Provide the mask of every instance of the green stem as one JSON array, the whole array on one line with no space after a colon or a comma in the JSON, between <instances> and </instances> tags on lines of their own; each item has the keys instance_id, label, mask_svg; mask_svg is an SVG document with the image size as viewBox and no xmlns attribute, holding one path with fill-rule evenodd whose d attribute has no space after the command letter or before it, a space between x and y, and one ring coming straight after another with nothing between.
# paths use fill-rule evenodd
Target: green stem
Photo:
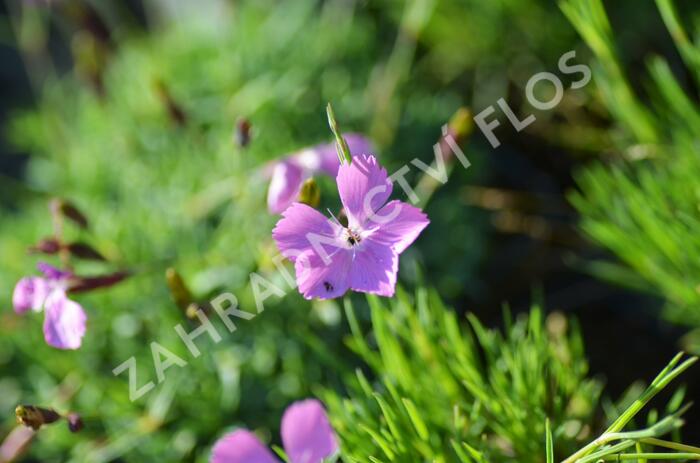
<instances>
[{"instance_id":1,"label":"green stem","mask_svg":"<svg viewBox=\"0 0 700 463\"><path fill-rule=\"evenodd\" d=\"M582 459L598 448L611 441L625 438L637 440L656 436L667 432L669 426L673 426L675 420L680 413L668 417L647 430L625 433L619 432L648 402L674 379L697 361L697 357L692 357L678 365L684 353L680 352L671 361L654 380L641 396L599 437L566 459L561 463L574 463Z\"/></svg>"},{"instance_id":2,"label":"green stem","mask_svg":"<svg viewBox=\"0 0 700 463\"><path fill-rule=\"evenodd\" d=\"M647 459L650 460L700 460L700 454L692 453L630 453L626 454L607 455L600 460L612 461L633 460Z\"/></svg>"},{"instance_id":3,"label":"green stem","mask_svg":"<svg viewBox=\"0 0 700 463\"><path fill-rule=\"evenodd\" d=\"M687 453L693 453L700 454L700 447L698 447L667 441L655 438L645 438L640 440L640 442L652 445L676 450Z\"/></svg>"}]
</instances>

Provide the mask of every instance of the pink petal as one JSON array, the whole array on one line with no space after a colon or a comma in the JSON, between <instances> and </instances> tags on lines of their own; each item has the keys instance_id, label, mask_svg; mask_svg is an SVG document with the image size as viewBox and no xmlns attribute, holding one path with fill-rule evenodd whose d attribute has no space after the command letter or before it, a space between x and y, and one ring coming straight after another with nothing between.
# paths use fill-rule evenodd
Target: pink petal
<instances>
[{"instance_id":1,"label":"pink petal","mask_svg":"<svg viewBox=\"0 0 700 463\"><path fill-rule=\"evenodd\" d=\"M318 145L310 149L304 150L293 157L300 166L313 172L322 172L333 177L337 175L340 164L335 141L329 143ZM348 145L351 155L355 155L370 154L373 150L372 143L365 137L356 133L343 134Z\"/></svg>"},{"instance_id":2,"label":"pink petal","mask_svg":"<svg viewBox=\"0 0 700 463\"><path fill-rule=\"evenodd\" d=\"M332 176L336 175L340 164L338 156L331 148L335 149L329 144L324 144L313 147L304 149L293 155L289 160L302 169L311 174L318 172L322 172Z\"/></svg>"},{"instance_id":3,"label":"pink petal","mask_svg":"<svg viewBox=\"0 0 700 463\"><path fill-rule=\"evenodd\" d=\"M367 138L357 133L349 133L343 135L353 156L368 155L372 154L374 152L374 148L372 142Z\"/></svg>"},{"instance_id":4,"label":"pink petal","mask_svg":"<svg viewBox=\"0 0 700 463\"><path fill-rule=\"evenodd\" d=\"M294 403L285 411L281 424L281 432L284 448L291 463L320 463L339 449L336 438L325 411L321 403L314 399Z\"/></svg>"},{"instance_id":5,"label":"pink petal","mask_svg":"<svg viewBox=\"0 0 700 463\"><path fill-rule=\"evenodd\" d=\"M397 200L393 200L388 203L369 220L369 223L377 226L376 230L372 233L371 237L373 241L392 247L396 253L400 254L417 238L422 231L430 222L426 214L419 209L409 204ZM371 224L368 228L374 228Z\"/></svg>"},{"instance_id":6,"label":"pink petal","mask_svg":"<svg viewBox=\"0 0 700 463\"><path fill-rule=\"evenodd\" d=\"M39 271L43 273L47 279L52 280L58 280L70 277L73 274L70 272L61 270L54 266L44 262L37 263L37 267Z\"/></svg>"},{"instance_id":7,"label":"pink petal","mask_svg":"<svg viewBox=\"0 0 700 463\"><path fill-rule=\"evenodd\" d=\"M392 182L388 179L386 170L379 165L374 156L359 155L354 157L351 165L345 164L340 166L337 177L337 184L341 200L348 216L350 227L362 228L365 220L385 204L392 191Z\"/></svg>"},{"instance_id":8,"label":"pink petal","mask_svg":"<svg viewBox=\"0 0 700 463\"><path fill-rule=\"evenodd\" d=\"M56 289L51 292L46 300L45 307L45 317L43 329L46 342L52 346L61 349L75 349L79 348L86 330L86 315L79 304L67 298L65 292L61 289Z\"/></svg>"},{"instance_id":9,"label":"pink petal","mask_svg":"<svg viewBox=\"0 0 700 463\"><path fill-rule=\"evenodd\" d=\"M301 253L315 249L311 240L315 236L323 236L330 240L339 235L340 227L332 222L322 214L310 206L300 203L294 203L283 212L282 216L271 233L282 255L294 262ZM329 244L324 246L322 242L318 244L329 254L334 252L335 248Z\"/></svg>"},{"instance_id":10,"label":"pink petal","mask_svg":"<svg viewBox=\"0 0 700 463\"><path fill-rule=\"evenodd\" d=\"M318 145L302 150L266 168L266 175L270 176L271 180L268 192L268 208L271 213L278 214L282 212L298 198L301 186L306 179L318 172L322 172L331 176L336 177L340 165L334 142ZM352 133L344 135L352 154L369 153L372 149L371 141L361 135Z\"/></svg>"},{"instance_id":11,"label":"pink petal","mask_svg":"<svg viewBox=\"0 0 700 463\"><path fill-rule=\"evenodd\" d=\"M304 174L302 168L290 161L283 161L276 164L273 170L268 192L268 210L274 214L278 214L282 212L298 198L301 186L304 180Z\"/></svg>"},{"instance_id":12,"label":"pink petal","mask_svg":"<svg viewBox=\"0 0 700 463\"><path fill-rule=\"evenodd\" d=\"M330 299L342 296L349 288L349 273L352 263L352 250L338 248L333 252L328 254L329 261L325 261L315 250L309 250L295 260L295 266L298 288L301 294L307 299L317 298L322 299Z\"/></svg>"},{"instance_id":13,"label":"pink petal","mask_svg":"<svg viewBox=\"0 0 700 463\"><path fill-rule=\"evenodd\" d=\"M29 310L40 311L49 292L48 283L45 279L38 277L24 277L15 286L13 294L13 305L16 313L21 314Z\"/></svg>"},{"instance_id":14,"label":"pink petal","mask_svg":"<svg viewBox=\"0 0 700 463\"><path fill-rule=\"evenodd\" d=\"M210 460L210 463L279 463L272 453L264 446L252 432L241 429L228 434L219 439L213 448Z\"/></svg>"},{"instance_id":15,"label":"pink petal","mask_svg":"<svg viewBox=\"0 0 700 463\"><path fill-rule=\"evenodd\" d=\"M396 284L398 267L398 254L389 246L374 241L372 236L363 240L355 253L350 274L350 286L352 290L362 292L375 294L388 297L393 296Z\"/></svg>"},{"instance_id":16,"label":"pink petal","mask_svg":"<svg viewBox=\"0 0 700 463\"><path fill-rule=\"evenodd\" d=\"M307 299L332 299L342 296L350 288L349 276L352 260L352 251L345 249L339 249L328 254L330 261L327 262L313 250L305 252L294 264L300 293Z\"/></svg>"}]
</instances>

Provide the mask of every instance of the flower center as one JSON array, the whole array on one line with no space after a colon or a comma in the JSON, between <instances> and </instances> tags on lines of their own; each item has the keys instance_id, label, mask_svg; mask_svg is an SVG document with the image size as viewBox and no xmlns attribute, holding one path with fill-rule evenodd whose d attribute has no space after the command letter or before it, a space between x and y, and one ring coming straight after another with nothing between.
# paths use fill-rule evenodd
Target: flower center
<instances>
[{"instance_id":1,"label":"flower center","mask_svg":"<svg viewBox=\"0 0 700 463\"><path fill-rule=\"evenodd\" d=\"M356 232L348 228L347 230L346 228L347 242L352 246L354 246L360 243L362 239L359 233Z\"/></svg>"}]
</instances>

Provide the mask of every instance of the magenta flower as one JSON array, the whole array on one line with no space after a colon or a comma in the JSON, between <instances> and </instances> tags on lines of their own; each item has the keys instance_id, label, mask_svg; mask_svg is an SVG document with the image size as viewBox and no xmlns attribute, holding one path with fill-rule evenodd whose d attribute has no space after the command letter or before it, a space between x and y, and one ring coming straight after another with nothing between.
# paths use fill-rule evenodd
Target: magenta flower
<instances>
[{"instance_id":1,"label":"magenta flower","mask_svg":"<svg viewBox=\"0 0 700 463\"><path fill-rule=\"evenodd\" d=\"M338 451L337 440L324 409L320 402L314 399L294 403L285 411L281 423L281 436L285 452L291 463L321 463L324 459L333 455ZM280 463L270 450L265 447L251 431L240 429L226 435L219 439L213 448L210 463Z\"/></svg>"},{"instance_id":2,"label":"magenta flower","mask_svg":"<svg viewBox=\"0 0 700 463\"><path fill-rule=\"evenodd\" d=\"M392 182L373 156L354 156L352 163L340 165L336 180L341 201L348 218L348 225L344 226L336 219L330 220L314 209L304 204L294 202L282 215L273 232L273 236L282 255L294 262L297 281L301 293L306 299L317 298L325 299L342 296L348 289L385 296L393 296L395 289L399 255L414 241L429 222L427 216L418 208L397 200L386 203L392 191Z\"/></svg>"},{"instance_id":3,"label":"magenta flower","mask_svg":"<svg viewBox=\"0 0 700 463\"><path fill-rule=\"evenodd\" d=\"M46 263L39 263L38 267L45 277L24 277L16 285L13 294L13 305L16 313L23 314L30 310L38 312L44 309L45 315L43 330L45 339L48 344L59 349L75 349L79 348L86 330L86 315L81 306L68 298L66 292L68 280L72 277L72 273L62 271Z\"/></svg>"},{"instance_id":4,"label":"magenta flower","mask_svg":"<svg viewBox=\"0 0 700 463\"><path fill-rule=\"evenodd\" d=\"M270 173L271 179L268 192L268 208L271 213L278 214L282 212L289 206L298 199L301 187L305 180L318 173L324 173L330 176L336 176L339 168L339 161L334 142L315 146L295 153L272 165ZM351 133L344 136L348 144L351 154L366 154L372 150L371 142L361 135Z\"/></svg>"}]
</instances>

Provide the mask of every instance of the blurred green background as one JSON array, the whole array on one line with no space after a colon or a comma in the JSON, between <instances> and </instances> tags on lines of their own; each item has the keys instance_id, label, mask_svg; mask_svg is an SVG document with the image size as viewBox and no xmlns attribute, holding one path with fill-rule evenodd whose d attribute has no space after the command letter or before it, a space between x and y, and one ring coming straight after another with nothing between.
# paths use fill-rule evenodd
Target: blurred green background
<instances>
[{"instance_id":1,"label":"blurred green background","mask_svg":"<svg viewBox=\"0 0 700 463\"><path fill-rule=\"evenodd\" d=\"M324 107L330 101L344 130L364 133L375 142L378 159L391 173L415 157L429 163L443 126L460 107L476 113L504 97L519 116L536 113L537 121L518 134L501 114L500 147L493 150L478 129L462 145L473 167L457 169L425 206L432 225L401 258L400 283L412 295L386 312L398 334L407 309L429 290L437 316L475 312L487 327L504 326L502 304L509 302L515 314L528 311L533 300L581 321L569 339L546 335L542 316L506 328L508 341L485 342L496 359L511 359L510 345L534 371L547 370L554 379L553 402L509 389L545 382L538 374L521 382L482 376L497 404L462 438L498 434L506 443L483 443L493 461L508 461L512 453L538 462L544 414L551 412L562 418L563 452L572 451L591 434L565 433L566 422L595 429L604 420L598 400L604 377L609 397L619 398L632 381L653 375L679 347L696 348L700 275L697 138L700 50L691 43L699 8L691 2L613 1L578 0L558 2L543 0L214 1L158 0L145 1L9 0L0 6L0 116L3 124L0 169L0 436L14 428L13 407L25 402L81 412L87 427L77 435L60 426L46 428L36 437L24 461L207 461L210 446L227 429L244 425L277 443L279 418L287 403L311 395L326 396L339 426L374 422L370 415L342 415L342 395L356 396L355 368L362 368L378 385L400 377L354 345L342 301L306 302L295 292L266 301L266 311L217 344L202 336L197 343L204 355L193 360L172 328L179 323L196 328L174 301L165 276L167 268L176 268L196 298L203 301L224 291L235 293L245 310L255 310L247 276L255 271L284 284L274 265L275 248L269 233L277 219L265 210L266 179L261 171L270 160L331 138ZM11 309L11 292L18 278L33 273L40 258L26 250L53 231L47 202L55 196L71 201L90 218L88 231L66 225L67 239L90 242L109 262L77 262L76 271L87 275L127 269L133 276L113 287L76 297L89 313L89 330L80 351L56 351L43 342L40 314L18 317ZM593 69L593 81L583 90L567 90L561 103L551 111L535 111L524 98L526 82L535 72L555 71L560 56L571 49ZM185 368L169 368L166 381L136 403L129 401L127 375L113 376L113 368L135 355L141 384L155 379L149 345L154 340L189 362ZM473 413L475 386L467 392L445 388L438 401L419 405L437 419L435 404L460 404ZM531 422L521 416L494 424L494 409L528 397ZM377 315L361 296L352 294L359 330L377 329ZM246 147L236 142L237 122L250 121L252 138ZM361 462L363 434L348 430L348 446ZM480 338L471 347L444 352L444 359L479 350ZM321 180L324 201L335 202L333 183ZM700 438L700 419L689 417L687 434ZM443 384L458 383L463 371L448 371ZM431 451L453 462L450 451L437 444ZM442 349L440 334L428 331L425 336ZM366 336L373 348L382 344L375 332ZM420 177L415 168L407 177L414 184ZM690 391L700 376L688 375ZM537 363L550 356L555 367ZM413 399L420 389L401 392ZM414 371L427 371L418 359ZM408 358L421 359L418 347Z\"/></svg>"}]
</instances>

